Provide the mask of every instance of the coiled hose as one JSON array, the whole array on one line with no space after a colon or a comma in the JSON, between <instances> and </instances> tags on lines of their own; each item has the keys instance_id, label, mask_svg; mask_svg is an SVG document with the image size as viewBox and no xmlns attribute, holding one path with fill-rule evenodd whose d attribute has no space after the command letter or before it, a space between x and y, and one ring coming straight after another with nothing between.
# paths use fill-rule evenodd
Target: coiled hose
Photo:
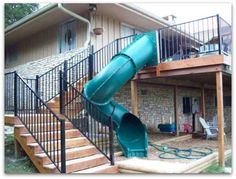
<instances>
[{"instance_id":1,"label":"coiled hose","mask_svg":"<svg viewBox=\"0 0 236 179\"><path fill-rule=\"evenodd\" d=\"M159 158L164 159L199 159L208 155L212 153L213 151L212 149L205 147L197 147L185 149L181 149L173 147L170 147L166 145L159 145L151 143L148 144L153 147L157 150L161 152L163 152L159 154ZM171 155L174 157L169 157L166 155Z\"/></svg>"}]
</instances>

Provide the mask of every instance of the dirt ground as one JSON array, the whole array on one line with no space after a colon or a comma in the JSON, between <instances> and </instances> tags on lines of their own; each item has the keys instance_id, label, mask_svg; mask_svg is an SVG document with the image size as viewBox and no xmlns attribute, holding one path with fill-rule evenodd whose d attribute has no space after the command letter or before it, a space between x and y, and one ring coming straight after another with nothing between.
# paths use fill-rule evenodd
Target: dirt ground
<instances>
[{"instance_id":1,"label":"dirt ground","mask_svg":"<svg viewBox=\"0 0 236 179\"><path fill-rule=\"evenodd\" d=\"M180 149L190 149L196 150L202 152L207 152L205 153L217 151L218 147L217 140L208 140L200 138L195 139L191 139L175 142L170 142L162 145L160 146L165 146L169 149L170 147L174 147ZM164 152L159 151L155 148L154 147L149 145L148 150L148 157L143 159L154 160L167 161L176 162L180 162L187 163L198 159L188 159L176 157L176 155L170 154L164 154L164 157L169 158L175 158L173 159L162 159L158 156ZM158 144L158 141L160 141L168 139L175 137L174 135L170 134L163 134L159 133L157 134L148 134L149 139L148 137L149 142L153 143ZM225 142L225 149L231 149L231 137L229 134L227 137L227 142ZM116 161L127 160L127 158L123 156L118 156L117 158L116 156ZM209 149L211 150L213 151L209 151Z\"/></svg>"},{"instance_id":2,"label":"dirt ground","mask_svg":"<svg viewBox=\"0 0 236 179\"><path fill-rule=\"evenodd\" d=\"M5 169L4 169L6 174L25 174L38 173L37 169L35 168L33 164L30 160L26 155L22 155L20 158L16 159L14 155L14 135L12 134L5 134Z\"/></svg>"}]
</instances>

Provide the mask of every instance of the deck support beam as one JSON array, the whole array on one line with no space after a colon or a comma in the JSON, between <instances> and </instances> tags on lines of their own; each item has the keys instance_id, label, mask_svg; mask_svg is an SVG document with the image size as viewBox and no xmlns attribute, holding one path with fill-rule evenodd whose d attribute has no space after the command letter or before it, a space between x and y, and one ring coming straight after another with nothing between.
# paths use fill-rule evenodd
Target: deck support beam
<instances>
[{"instance_id":1,"label":"deck support beam","mask_svg":"<svg viewBox=\"0 0 236 179\"><path fill-rule=\"evenodd\" d=\"M131 108L132 114L136 115L137 117L138 115L138 109L137 94L137 81L135 80L131 80Z\"/></svg>"},{"instance_id":2,"label":"deck support beam","mask_svg":"<svg viewBox=\"0 0 236 179\"><path fill-rule=\"evenodd\" d=\"M179 126L178 111L178 107L177 96L177 92L178 88L176 84L174 87L174 116L176 131L176 136L179 136Z\"/></svg>"},{"instance_id":3,"label":"deck support beam","mask_svg":"<svg viewBox=\"0 0 236 179\"><path fill-rule=\"evenodd\" d=\"M206 112L205 107L205 90L204 86L202 86L201 91L201 109L202 115L201 113L202 117L203 118L205 119L206 114L205 110ZM204 132L204 130L202 126L201 126L200 130L203 132Z\"/></svg>"},{"instance_id":4,"label":"deck support beam","mask_svg":"<svg viewBox=\"0 0 236 179\"><path fill-rule=\"evenodd\" d=\"M218 128L218 156L219 156L218 160L219 166L224 167L224 115L223 98L223 87L222 72L220 71L218 72L216 72L216 85L217 103L217 110Z\"/></svg>"},{"instance_id":5,"label":"deck support beam","mask_svg":"<svg viewBox=\"0 0 236 179\"><path fill-rule=\"evenodd\" d=\"M201 101L202 105L201 103L202 111L202 118L205 118L205 113L206 115L205 108L205 92L204 85L201 89Z\"/></svg>"}]
</instances>

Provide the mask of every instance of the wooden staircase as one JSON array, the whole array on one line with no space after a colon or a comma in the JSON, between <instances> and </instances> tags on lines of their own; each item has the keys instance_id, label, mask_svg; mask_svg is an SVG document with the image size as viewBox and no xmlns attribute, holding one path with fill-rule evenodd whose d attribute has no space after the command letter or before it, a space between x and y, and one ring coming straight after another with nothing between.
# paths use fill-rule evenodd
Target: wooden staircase
<instances>
[{"instance_id":1,"label":"wooden staircase","mask_svg":"<svg viewBox=\"0 0 236 179\"><path fill-rule=\"evenodd\" d=\"M65 132L66 136L66 172L69 173L118 173L118 167L110 165L110 161L102 154L96 149L96 147L91 144L87 138L83 137L79 130L73 128L72 124L67 120L65 123L66 128ZM40 173L59 173L59 171L39 145L34 138L20 121L17 117L16 119L15 117L16 123L14 130L15 137L16 139L24 150ZM38 134L42 136L46 135L47 131L39 129ZM45 137L44 144L49 145L54 142L53 139L49 142ZM57 143L53 144L57 146Z\"/></svg>"},{"instance_id":2,"label":"wooden staircase","mask_svg":"<svg viewBox=\"0 0 236 179\"><path fill-rule=\"evenodd\" d=\"M38 109L34 110L33 103L25 105L22 112L20 112L21 117L19 118L12 115L5 115L5 124L8 125L14 126L14 131L15 139L31 160L40 173L60 173L57 167L61 168L61 143L59 142L62 134L60 128L62 126L57 124L59 119L65 119L65 143L66 173L118 173L118 169L117 166L111 165L110 162L106 156L110 155L109 153L103 154L77 129L75 129L72 123L62 115L60 113L60 98L59 95L48 102L47 106L43 105ZM76 105L67 108L72 116L78 114L83 109L80 102L75 100ZM87 76L76 84L76 89L80 91L87 80ZM73 92L73 87L70 88L64 93L68 98ZM32 132L28 131L27 127L34 131ZM28 92L32 94L31 89L28 89ZM17 77L22 83L23 80ZM22 122L22 121L26 122L26 126ZM52 111L55 113L53 118ZM40 100L36 98L38 103ZM39 142L35 140L39 138ZM24 98L21 96L18 99ZM44 146L45 152L42 147L42 146ZM22 93L18 93L22 95ZM57 127L53 127L58 125Z\"/></svg>"},{"instance_id":3,"label":"wooden staircase","mask_svg":"<svg viewBox=\"0 0 236 179\"><path fill-rule=\"evenodd\" d=\"M48 107L50 107L51 110L57 114L61 113L60 112L60 95L58 95L55 97L47 103ZM76 83L76 89L81 92L83 88L83 86L86 82L88 79L88 77L83 78L81 81L80 81ZM76 109L74 105L72 109L71 107L71 113L77 114L81 110L80 106L76 106ZM67 92L66 91L65 95L70 95L74 92L69 88Z\"/></svg>"}]
</instances>

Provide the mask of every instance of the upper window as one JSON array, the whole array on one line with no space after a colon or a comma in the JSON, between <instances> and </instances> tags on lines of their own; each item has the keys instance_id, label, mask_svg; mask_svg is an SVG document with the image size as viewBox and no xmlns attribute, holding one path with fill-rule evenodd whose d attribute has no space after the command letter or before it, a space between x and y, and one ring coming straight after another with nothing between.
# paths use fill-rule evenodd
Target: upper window
<instances>
[{"instance_id":1,"label":"upper window","mask_svg":"<svg viewBox=\"0 0 236 179\"><path fill-rule=\"evenodd\" d=\"M130 36L130 35L139 34L143 32L139 30L138 31L135 27L129 26L131 25L122 24L121 27L121 37Z\"/></svg>"}]
</instances>

